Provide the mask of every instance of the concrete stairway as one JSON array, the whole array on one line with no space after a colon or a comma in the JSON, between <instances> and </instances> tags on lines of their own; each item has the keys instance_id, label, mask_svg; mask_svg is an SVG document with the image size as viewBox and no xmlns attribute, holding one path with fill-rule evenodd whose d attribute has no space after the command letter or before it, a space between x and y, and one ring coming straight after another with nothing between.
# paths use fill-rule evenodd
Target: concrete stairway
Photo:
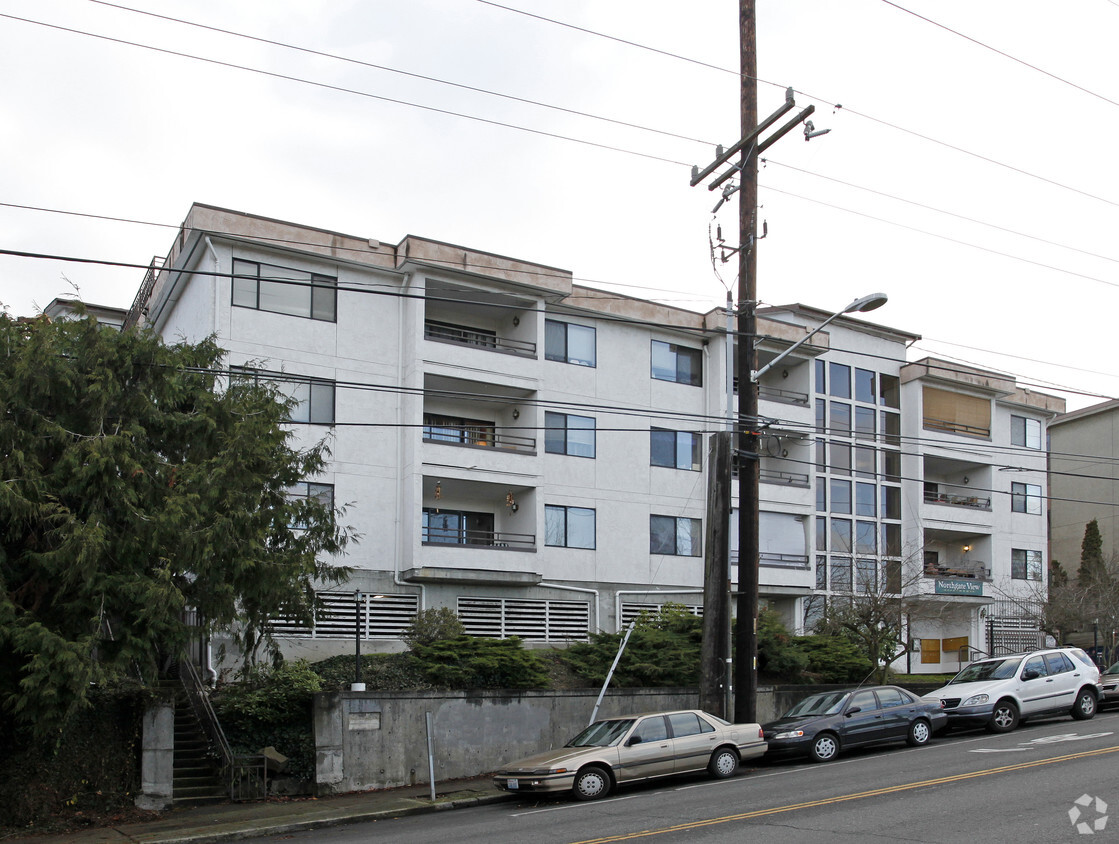
<instances>
[{"instance_id":1,"label":"concrete stairway","mask_svg":"<svg viewBox=\"0 0 1119 844\"><path fill-rule=\"evenodd\" d=\"M180 684L176 680L175 701L173 784L173 805L178 806L198 805L225 801L230 798L221 774L219 760L211 748L208 740Z\"/></svg>"}]
</instances>

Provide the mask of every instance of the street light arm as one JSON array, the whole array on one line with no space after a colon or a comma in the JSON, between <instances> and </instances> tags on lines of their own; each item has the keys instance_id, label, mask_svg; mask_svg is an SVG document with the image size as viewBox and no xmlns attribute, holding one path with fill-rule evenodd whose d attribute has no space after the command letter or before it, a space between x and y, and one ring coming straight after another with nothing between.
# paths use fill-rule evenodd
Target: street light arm
<instances>
[{"instance_id":1,"label":"street light arm","mask_svg":"<svg viewBox=\"0 0 1119 844\"><path fill-rule=\"evenodd\" d=\"M857 299L841 310L831 315L818 326L799 340L780 353L769 363L759 370L750 373L751 383L757 383L765 373L790 354L805 344L814 336L821 331L839 317L855 311L864 312L876 309L887 302L887 296L881 293L877 293Z\"/></svg>"}]
</instances>

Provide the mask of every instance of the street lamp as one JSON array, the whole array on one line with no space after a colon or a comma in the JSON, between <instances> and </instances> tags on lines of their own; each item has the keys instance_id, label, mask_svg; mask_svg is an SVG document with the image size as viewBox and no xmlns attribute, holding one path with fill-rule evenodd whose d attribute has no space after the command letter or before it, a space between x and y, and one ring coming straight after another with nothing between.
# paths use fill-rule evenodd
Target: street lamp
<instances>
[{"instance_id":1,"label":"street lamp","mask_svg":"<svg viewBox=\"0 0 1119 844\"><path fill-rule=\"evenodd\" d=\"M760 473L757 430L759 419L759 381L764 374L839 317L854 312L868 312L884 305L888 298L883 292L860 297L825 319L821 324L784 350L765 366L755 370L757 329L755 292L752 283L747 287L746 306L739 334L739 371L748 373L749 388L739 397L739 525L738 620L736 638L738 649L735 670L736 699L734 722L757 722L757 631L759 580L759 525ZM753 272L741 274L752 282Z\"/></svg>"}]
</instances>

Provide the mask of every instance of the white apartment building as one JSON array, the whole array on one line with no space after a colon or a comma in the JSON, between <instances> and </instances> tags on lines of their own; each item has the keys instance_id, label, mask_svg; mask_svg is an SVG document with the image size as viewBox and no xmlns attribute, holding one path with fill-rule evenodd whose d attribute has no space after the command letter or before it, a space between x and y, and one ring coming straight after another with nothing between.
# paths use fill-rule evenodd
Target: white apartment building
<instances>
[{"instance_id":1,"label":"white apartment building","mask_svg":"<svg viewBox=\"0 0 1119 844\"><path fill-rule=\"evenodd\" d=\"M727 404L724 314L702 314L579 286L568 271L412 236L397 245L195 204L166 259L154 261L126 321L147 323L167 339L217 336L230 364L280 379L301 401L291 424L305 443L328 437L332 454L328 469L291 493L331 499L363 537L339 563L353 568L351 581L323 592L326 609L311 629L276 620L287 655L317 658L349 651L356 635L368 650L397 648L402 627L423 607L453 607L470 633L556 644L620 628L639 610L674 601L702 611L708 433L723 428ZM932 360L904 362L913 334L842 317L767 373L761 384L761 597L800 632L826 600L841 600L861 578L917 595L934 610L911 615L911 635L921 643L912 671L948 671L965 654L1037 629L1027 610L1044 584L1046 538L1044 426L1063 406L1059 399L1018 389L1007 377ZM806 335L831 314L799 305L767 309L759 318L761 364Z\"/></svg>"}]
</instances>

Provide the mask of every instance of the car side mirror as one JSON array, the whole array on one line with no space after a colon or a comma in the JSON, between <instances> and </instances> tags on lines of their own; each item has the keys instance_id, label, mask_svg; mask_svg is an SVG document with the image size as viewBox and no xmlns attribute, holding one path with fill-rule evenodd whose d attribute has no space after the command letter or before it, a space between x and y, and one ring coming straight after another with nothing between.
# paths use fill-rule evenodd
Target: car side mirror
<instances>
[{"instance_id":1,"label":"car side mirror","mask_svg":"<svg viewBox=\"0 0 1119 844\"><path fill-rule=\"evenodd\" d=\"M849 717L854 714L862 711L861 707L856 706L847 710L844 714Z\"/></svg>"},{"instance_id":2,"label":"car side mirror","mask_svg":"<svg viewBox=\"0 0 1119 844\"><path fill-rule=\"evenodd\" d=\"M627 746L631 746L643 742L642 736L638 735L634 735L626 742Z\"/></svg>"},{"instance_id":3,"label":"car side mirror","mask_svg":"<svg viewBox=\"0 0 1119 844\"><path fill-rule=\"evenodd\" d=\"M1023 672L1022 679L1026 681L1037 679L1040 675L1038 671L1030 669Z\"/></svg>"}]
</instances>

